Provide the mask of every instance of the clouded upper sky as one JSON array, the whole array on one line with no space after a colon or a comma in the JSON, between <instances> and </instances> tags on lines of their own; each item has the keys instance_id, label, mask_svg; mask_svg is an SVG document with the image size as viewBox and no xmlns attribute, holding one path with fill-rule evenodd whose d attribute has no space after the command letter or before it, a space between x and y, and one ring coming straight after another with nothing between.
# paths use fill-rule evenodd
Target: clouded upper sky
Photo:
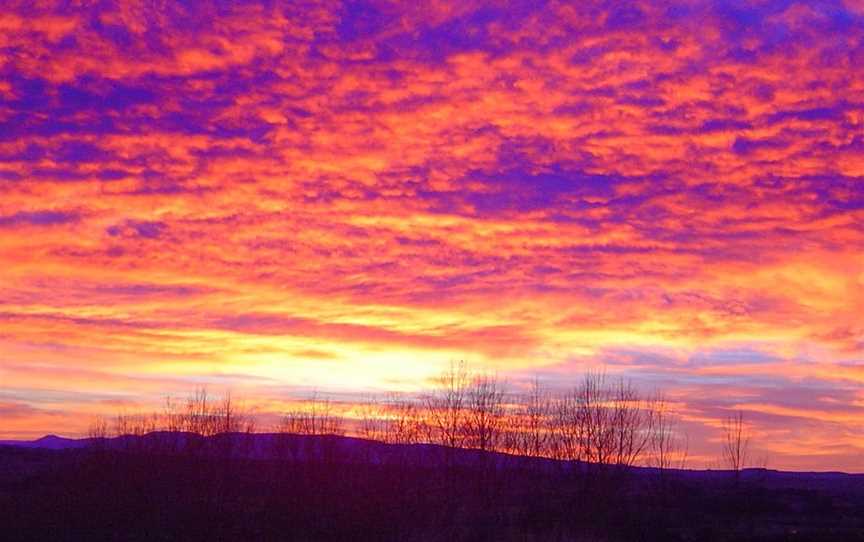
<instances>
[{"instance_id":1,"label":"clouded upper sky","mask_svg":"<svg viewBox=\"0 0 864 542\"><path fill-rule=\"evenodd\" d=\"M864 48L864 1L835 1L519 2L102 2L79 8L67 2L4 2L0 12L0 438L82 433L93 413L158 404L166 393L183 393L198 383L233 389L266 413L313 389L346 397L377 390L417 391L454 358L498 373L515 387L536 375L553 387L567 387L589 366L628 376L645 389L663 388L685 417L694 457L705 463L719 450L717 426L727 413L741 408L754 427L756 448L777 468L864 470Z\"/></svg>"}]
</instances>

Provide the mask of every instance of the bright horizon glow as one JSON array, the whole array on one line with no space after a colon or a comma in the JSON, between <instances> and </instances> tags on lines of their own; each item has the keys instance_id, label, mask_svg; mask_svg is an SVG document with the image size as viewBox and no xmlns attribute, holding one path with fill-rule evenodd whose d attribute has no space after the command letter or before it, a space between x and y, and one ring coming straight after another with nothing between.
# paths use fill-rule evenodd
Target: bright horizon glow
<instances>
[{"instance_id":1,"label":"bright horizon glow","mask_svg":"<svg viewBox=\"0 0 864 542\"><path fill-rule=\"evenodd\" d=\"M451 360L464 359L475 369L493 371L517 388L536 376L555 389L571 386L591 367L631 379L642 391L664 390L686 421L695 469L719 454L720 422L739 408L753 426L755 451L774 469L864 471L864 101L864 5L861 1L789 2L686 0L678 2L389 2L373 0L276 4L198 2L155 9L147 2L109 2L85 9L52 1L6 3L0 21L0 439L84 434L93 415L157 408L166 395L181 396L200 385L234 392L266 419L313 390L349 403L368 392L420 392Z\"/></svg>"}]
</instances>

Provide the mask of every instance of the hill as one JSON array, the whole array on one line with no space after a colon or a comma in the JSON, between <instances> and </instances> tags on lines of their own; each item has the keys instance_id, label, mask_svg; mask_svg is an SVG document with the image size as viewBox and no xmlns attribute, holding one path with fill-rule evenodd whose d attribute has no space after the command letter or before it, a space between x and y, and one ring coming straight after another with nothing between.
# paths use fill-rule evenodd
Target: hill
<instances>
[{"instance_id":1,"label":"hill","mask_svg":"<svg viewBox=\"0 0 864 542\"><path fill-rule=\"evenodd\" d=\"M427 445L395 445L347 437L268 434L223 434L205 438L195 434L158 432L142 436L74 440L51 436L31 442L0 445L0 515L6 540L425 540L469 541L482 540L730 541L734 540L781 541L864 540L864 476L839 473L791 473L752 468L737 475L728 471L665 471L557 461Z\"/></svg>"}]
</instances>

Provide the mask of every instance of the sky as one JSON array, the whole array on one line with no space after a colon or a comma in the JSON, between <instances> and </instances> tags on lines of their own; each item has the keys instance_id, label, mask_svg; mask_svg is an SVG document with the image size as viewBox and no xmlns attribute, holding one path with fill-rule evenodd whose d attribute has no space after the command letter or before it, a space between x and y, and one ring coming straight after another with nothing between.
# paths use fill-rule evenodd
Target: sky
<instances>
[{"instance_id":1,"label":"sky","mask_svg":"<svg viewBox=\"0 0 864 542\"><path fill-rule=\"evenodd\" d=\"M709 466L719 453L721 421L740 409L754 432L753 446L772 468L864 471L864 69L864 0L595 1L261 2L5 2L0 8L0 438L34 438L47 433L82 435L94 414L151 407L202 384L239 395L263 417L314 391L348 402L374 391L420 392L454 359L497 374L516 391L535 376L551 389L565 389L591 368L630 379L643 390L664 390L688 429L693 467Z\"/></svg>"}]
</instances>

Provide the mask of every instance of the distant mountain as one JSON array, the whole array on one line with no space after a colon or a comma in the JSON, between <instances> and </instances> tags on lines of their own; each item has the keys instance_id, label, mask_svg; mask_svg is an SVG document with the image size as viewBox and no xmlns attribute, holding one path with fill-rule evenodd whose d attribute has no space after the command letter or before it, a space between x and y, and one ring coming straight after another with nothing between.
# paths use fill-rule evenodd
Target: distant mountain
<instances>
[{"instance_id":1,"label":"distant mountain","mask_svg":"<svg viewBox=\"0 0 864 542\"><path fill-rule=\"evenodd\" d=\"M13 446L18 447L57 450L85 448L89 443L89 439L73 439L62 437L55 435L47 435L36 440L30 441L18 441L12 440L0 441L0 445Z\"/></svg>"}]
</instances>

